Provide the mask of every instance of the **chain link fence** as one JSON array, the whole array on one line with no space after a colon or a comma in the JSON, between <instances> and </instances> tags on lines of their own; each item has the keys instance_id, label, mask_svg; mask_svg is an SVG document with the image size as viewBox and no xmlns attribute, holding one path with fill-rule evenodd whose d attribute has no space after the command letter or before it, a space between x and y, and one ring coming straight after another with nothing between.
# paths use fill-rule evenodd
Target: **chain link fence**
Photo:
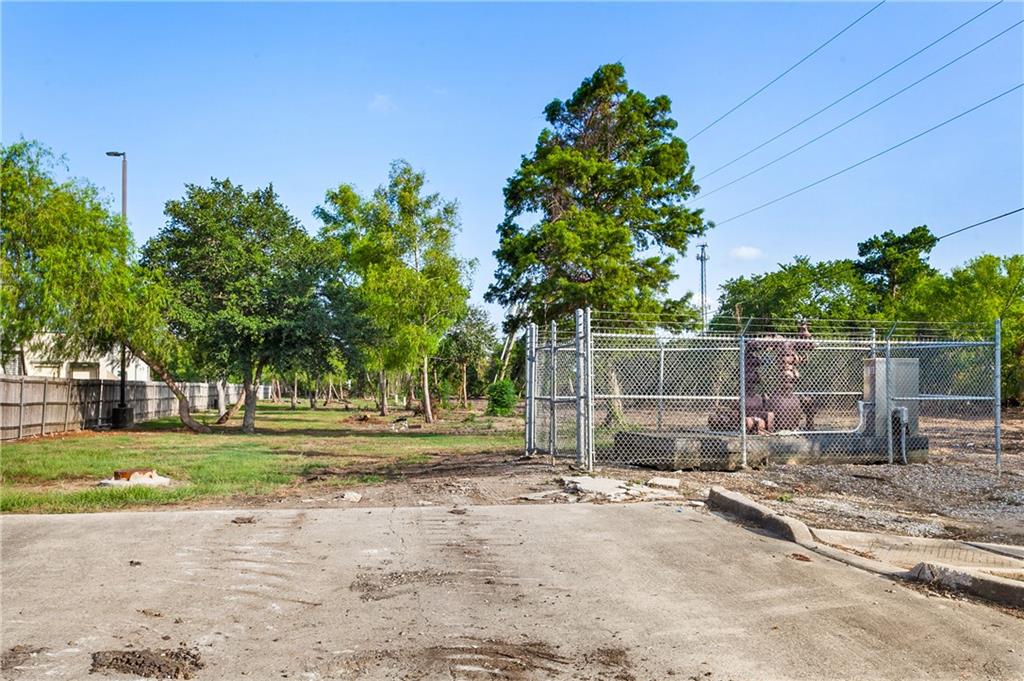
<instances>
[{"instance_id":1,"label":"chain link fence","mask_svg":"<svg viewBox=\"0 0 1024 681\"><path fill-rule=\"evenodd\" d=\"M698 331L686 330L685 321L657 316L624 316L577 310L570 326L529 327L526 335L526 452L571 458L590 470L596 464L642 465L665 469L732 469L776 463L908 463L956 450L991 454L1001 464L999 409L999 322L992 328L832 320L739 319Z\"/></svg>"}]
</instances>

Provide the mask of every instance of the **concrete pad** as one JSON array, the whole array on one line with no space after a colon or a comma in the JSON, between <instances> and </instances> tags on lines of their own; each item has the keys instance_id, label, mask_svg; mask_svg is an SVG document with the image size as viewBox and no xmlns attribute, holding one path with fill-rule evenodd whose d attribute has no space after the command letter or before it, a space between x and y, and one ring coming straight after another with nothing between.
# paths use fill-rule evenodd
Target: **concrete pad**
<instances>
[{"instance_id":1,"label":"concrete pad","mask_svg":"<svg viewBox=\"0 0 1024 681\"><path fill-rule=\"evenodd\" d=\"M196 679L280 678L301 679L489 678L666 679L942 679L975 678L981 669L989 679L1024 679L1024 621L977 603L933 598L809 552L810 561L793 559L793 545L703 512L668 504L475 506L456 516L443 507L246 510L258 523L231 524L238 511L155 512L1 517L4 649L18 645L47 648L16 670L18 680L87 678L91 651L196 646L206 666Z\"/></svg>"}]
</instances>

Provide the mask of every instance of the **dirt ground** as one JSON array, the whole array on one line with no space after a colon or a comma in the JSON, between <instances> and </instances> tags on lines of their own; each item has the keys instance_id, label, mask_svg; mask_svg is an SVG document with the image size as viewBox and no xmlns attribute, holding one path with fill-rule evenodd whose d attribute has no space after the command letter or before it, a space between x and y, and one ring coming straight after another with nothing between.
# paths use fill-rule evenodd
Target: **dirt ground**
<instances>
[{"instance_id":1,"label":"dirt ground","mask_svg":"<svg viewBox=\"0 0 1024 681\"><path fill-rule=\"evenodd\" d=\"M905 465L859 465L855 464L779 465L733 472L686 471L669 473L636 467L601 467L592 474L645 483L652 476L679 478L682 498L703 499L712 485L720 485L755 498L777 510L821 528L881 531L904 535L1024 544L1024 412L1017 410L1004 413L1002 475L997 477L992 452L981 453L949 442L932 450L928 463ZM227 505L237 507L311 508L401 506L458 506L565 502L565 497L539 499L535 493L561 489L561 477L582 474L567 461L545 457L525 458L516 450L455 455L431 454L426 462L395 469L374 466L313 471L304 484L288 488L271 497L240 497ZM331 477L376 474L385 482L342 490L330 485ZM346 501L343 492L355 490L363 497L357 502ZM211 503L193 507L210 508Z\"/></svg>"},{"instance_id":2,"label":"dirt ground","mask_svg":"<svg viewBox=\"0 0 1024 681\"><path fill-rule=\"evenodd\" d=\"M779 511L821 528L878 531L913 536L1024 544L1024 410L1008 410L1003 413L1003 442L1002 475L997 475L993 451L978 451L971 443L934 438L928 463L904 465L782 465L731 473L688 473L677 475L691 495L715 483L746 494Z\"/></svg>"}]
</instances>

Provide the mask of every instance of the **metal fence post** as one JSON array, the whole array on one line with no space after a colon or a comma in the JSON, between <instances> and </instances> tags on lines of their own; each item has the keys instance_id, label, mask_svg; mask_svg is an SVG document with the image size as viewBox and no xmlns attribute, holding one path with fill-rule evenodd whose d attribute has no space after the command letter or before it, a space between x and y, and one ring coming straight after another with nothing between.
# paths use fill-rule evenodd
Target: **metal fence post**
<instances>
[{"instance_id":1,"label":"metal fence post","mask_svg":"<svg viewBox=\"0 0 1024 681\"><path fill-rule=\"evenodd\" d=\"M888 463L893 465L894 461L892 420L891 393L892 389L891 372L891 333L886 337L885 356L885 397L884 404L886 424L887 442Z\"/></svg>"},{"instance_id":2,"label":"metal fence post","mask_svg":"<svg viewBox=\"0 0 1024 681\"><path fill-rule=\"evenodd\" d=\"M664 397L665 387L664 383L665 361L665 351L664 346L659 339L659 358L658 381L658 394L657 417L657 430L661 431L663 427L664 403Z\"/></svg>"},{"instance_id":3,"label":"metal fence post","mask_svg":"<svg viewBox=\"0 0 1024 681\"><path fill-rule=\"evenodd\" d=\"M576 410L576 464L582 467L586 464L585 455L586 438L584 418L585 406L584 402L585 386L584 373L585 369L583 339L583 330L584 322L582 309L576 309L574 313L574 347L576 358L575 404Z\"/></svg>"},{"instance_id":4,"label":"metal fence post","mask_svg":"<svg viewBox=\"0 0 1024 681\"><path fill-rule=\"evenodd\" d=\"M873 360L876 356L876 350L877 330L873 326L870 330L870 356Z\"/></svg>"},{"instance_id":5,"label":"metal fence post","mask_svg":"<svg viewBox=\"0 0 1024 681\"><path fill-rule=\"evenodd\" d=\"M1001 319L995 319L994 336L994 441L996 461L997 476L1001 476Z\"/></svg>"},{"instance_id":6,"label":"metal fence post","mask_svg":"<svg viewBox=\"0 0 1024 681\"><path fill-rule=\"evenodd\" d=\"M531 322L527 327L525 340L526 344L526 365L525 369L526 379L525 431L524 437L525 441L525 456L533 456L533 433L535 421L534 411L535 391L535 378L536 326Z\"/></svg>"},{"instance_id":7,"label":"metal fence post","mask_svg":"<svg viewBox=\"0 0 1024 681\"><path fill-rule=\"evenodd\" d=\"M738 389L739 397L739 426L741 446L741 464L744 469L747 465L748 446L747 437L746 412L746 334L754 318L748 318L740 332L738 340L739 344L739 385Z\"/></svg>"},{"instance_id":8,"label":"metal fence post","mask_svg":"<svg viewBox=\"0 0 1024 681\"><path fill-rule=\"evenodd\" d=\"M594 443L593 402L594 387L593 344L591 321L591 310L588 306L584 311L584 321L586 364L586 375L587 379L586 392L587 469L593 472L594 465L595 447Z\"/></svg>"},{"instance_id":9,"label":"metal fence post","mask_svg":"<svg viewBox=\"0 0 1024 681\"><path fill-rule=\"evenodd\" d=\"M557 383L557 354L556 350L557 322L552 320L550 324L549 350L550 356L549 366L550 366L550 408L549 431L548 435L549 441L549 454L553 459L556 455L556 402L558 390Z\"/></svg>"},{"instance_id":10,"label":"metal fence post","mask_svg":"<svg viewBox=\"0 0 1024 681\"><path fill-rule=\"evenodd\" d=\"M746 347L745 336L741 335L739 338L739 350L738 354L739 362L739 424L741 448L741 467L747 468L747 439L746 416Z\"/></svg>"}]
</instances>

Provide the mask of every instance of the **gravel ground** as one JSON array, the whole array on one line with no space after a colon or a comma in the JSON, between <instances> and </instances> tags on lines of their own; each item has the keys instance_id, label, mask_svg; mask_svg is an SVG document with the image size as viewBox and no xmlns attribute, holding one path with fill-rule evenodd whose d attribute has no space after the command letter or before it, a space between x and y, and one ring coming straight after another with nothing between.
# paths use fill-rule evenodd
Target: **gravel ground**
<instances>
[{"instance_id":1,"label":"gravel ground","mask_svg":"<svg viewBox=\"0 0 1024 681\"><path fill-rule=\"evenodd\" d=\"M881 531L904 535L1024 544L1024 410L1005 410L1003 417L1003 472L997 477L993 450L974 444L969 438L937 437L932 440L941 444L930 451L928 463L905 465L781 465L732 473L716 472L688 472L672 474L682 480L681 486L688 494L699 495L710 485L720 485L749 495L777 510L821 528Z\"/></svg>"}]
</instances>

